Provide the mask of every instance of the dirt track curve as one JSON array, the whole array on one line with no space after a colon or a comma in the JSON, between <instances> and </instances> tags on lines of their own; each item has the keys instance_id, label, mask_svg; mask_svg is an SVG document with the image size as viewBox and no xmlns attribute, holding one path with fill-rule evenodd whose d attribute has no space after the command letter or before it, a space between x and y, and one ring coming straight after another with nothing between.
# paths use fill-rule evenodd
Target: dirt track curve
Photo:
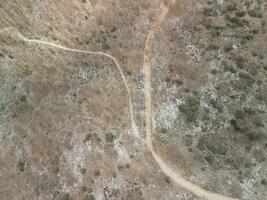
<instances>
[{"instance_id":1,"label":"dirt track curve","mask_svg":"<svg viewBox=\"0 0 267 200\"><path fill-rule=\"evenodd\" d=\"M146 137L147 145L157 163L158 163L163 172L182 188L197 195L197 196L206 198L208 200L239 200L232 198L228 197L208 191L196 185L185 179L177 172L172 169L165 163L161 157L155 150L153 145L152 136L153 125L152 124L152 108L151 85L151 68L149 56L150 50L154 35L156 31L160 26L162 22L169 10L168 6L161 5L161 13L157 18L147 36L144 53L144 65L145 87L145 97L146 119Z\"/></svg>"},{"instance_id":2,"label":"dirt track curve","mask_svg":"<svg viewBox=\"0 0 267 200\"><path fill-rule=\"evenodd\" d=\"M70 48L57 44L45 41L40 40L32 39L27 38L17 31L15 28L11 27L8 27L1 30L0 31L0 32L11 31L15 34L21 39L25 42L32 43L40 44L67 51L81 53L86 54L99 55L107 57L111 59L115 64L119 71L126 89L127 91L128 98L129 104L130 114L132 126L133 131L138 132L138 130L134 119L133 108L131 93L126 79L124 75L123 71L117 60L112 55L102 52L98 51L94 52L95 51L89 51L76 49Z\"/></svg>"}]
</instances>

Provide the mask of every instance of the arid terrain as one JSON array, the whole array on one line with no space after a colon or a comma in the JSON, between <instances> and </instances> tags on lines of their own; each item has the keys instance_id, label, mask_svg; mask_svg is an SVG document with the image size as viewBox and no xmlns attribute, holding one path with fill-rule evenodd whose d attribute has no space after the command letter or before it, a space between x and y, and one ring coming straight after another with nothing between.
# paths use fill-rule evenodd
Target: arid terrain
<instances>
[{"instance_id":1,"label":"arid terrain","mask_svg":"<svg viewBox=\"0 0 267 200\"><path fill-rule=\"evenodd\" d=\"M267 200L267 15L267 0L84 0L67 1L58 0L0 0L0 200L7 200L205 200Z\"/></svg>"}]
</instances>

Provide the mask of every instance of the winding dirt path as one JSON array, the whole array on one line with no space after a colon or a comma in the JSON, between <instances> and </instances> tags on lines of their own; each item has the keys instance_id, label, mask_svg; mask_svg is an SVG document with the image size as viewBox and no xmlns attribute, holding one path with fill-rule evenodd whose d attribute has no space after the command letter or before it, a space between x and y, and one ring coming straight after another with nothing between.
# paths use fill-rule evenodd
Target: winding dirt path
<instances>
[{"instance_id":1,"label":"winding dirt path","mask_svg":"<svg viewBox=\"0 0 267 200\"><path fill-rule=\"evenodd\" d=\"M158 29L169 10L167 6L161 6L161 13L156 20L153 26L149 32L146 39L144 55L144 63L145 85L146 114L146 139L147 145L157 163L158 163L163 172L182 188L197 195L198 196L206 198L208 200L239 200L237 199L230 198L222 195L213 193L206 190L188 181L179 175L181 174L174 171L169 167L167 165L156 151L155 151L152 140L152 132L153 128L152 123L152 109L151 86L151 69L149 55L153 38L156 31ZM132 125L132 129L135 133L139 134L134 118L132 100L131 93L127 81L125 77L122 69L117 60L111 55L103 52L97 51L96 52L76 49L70 48L57 44L40 40L32 39L27 38L21 34L13 27L9 27L1 30L0 29L0 33L6 31L13 31L21 39L26 42L30 43L34 43L51 47L67 51L81 53L86 54L99 55L107 57L111 59L116 65L119 71L127 91L128 98L130 110L131 121Z\"/></svg>"},{"instance_id":2,"label":"winding dirt path","mask_svg":"<svg viewBox=\"0 0 267 200\"><path fill-rule=\"evenodd\" d=\"M31 43L35 43L41 45L43 45L59 49L67 51L80 53L87 54L104 56L110 58L115 64L118 69L121 76L124 84L127 91L128 99L129 103L130 115L131 119L132 129L136 133L138 133L138 129L135 122L134 117L133 109L132 98L130 90L126 79L122 69L115 57L107 53L98 51L94 52L95 51L89 51L76 49L70 48L57 44L45 41L40 40L32 39L27 38L21 34L18 30L13 27L8 27L1 30L0 29L0 34L1 32L10 31L14 31L14 32L19 38L25 42Z\"/></svg>"},{"instance_id":3,"label":"winding dirt path","mask_svg":"<svg viewBox=\"0 0 267 200\"><path fill-rule=\"evenodd\" d=\"M160 14L157 18L147 36L144 53L144 65L145 87L145 97L146 119L146 139L147 145L153 156L155 160L159 165L163 172L182 188L197 195L197 196L206 198L208 200L239 200L232 198L228 197L208 191L196 185L185 179L177 172L170 168L156 151L153 145L152 136L153 125L152 124L152 108L151 85L151 68L149 56L151 47L155 32L160 26L162 22L169 10L168 6L162 5Z\"/></svg>"}]
</instances>

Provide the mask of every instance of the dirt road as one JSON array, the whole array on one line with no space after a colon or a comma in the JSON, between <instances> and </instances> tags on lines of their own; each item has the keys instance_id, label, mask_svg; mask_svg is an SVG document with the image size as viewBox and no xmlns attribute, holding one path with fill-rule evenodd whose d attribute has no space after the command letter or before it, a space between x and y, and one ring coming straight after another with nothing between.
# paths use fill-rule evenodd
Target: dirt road
<instances>
[{"instance_id":1,"label":"dirt road","mask_svg":"<svg viewBox=\"0 0 267 200\"><path fill-rule=\"evenodd\" d=\"M146 139L147 145L153 156L155 160L159 165L163 172L174 181L177 185L186 190L193 193L198 196L206 198L208 200L238 200L208 191L196 185L185 179L177 172L176 172L169 167L167 165L163 160L160 155L156 152L153 145L152 136L153 125L152 124L152 108L151 85L151 69L149 55L154 35L156 31L159 27L168 12L168 6L162 5L160 14L153 25L147 36L144 53L144 67L145 85L145 89L146 121Z\"/></svg>"},{"instance_id":2,"label":"dirt road","mask_svg":"<svg viewBox=\"0 0 267 200\"><path fill-rule=\"evenodd\" d=\"M96 51L97 52L91 51L82 50L70 48L57 44L45 41L32 39L27 38L17 31L15 28L11 27L8 27L1 30L0 29L0 33L6 31L11 32L18 36L19 38L25 42L30 43L35 43L41 45L49 46L50 47L59 49L67 51L80 53L87 54L98 55L107 57L111 59L115 64L119 71L126 89L127 91L128 98L129 104L130 114L132 126L133 131L138 131L134 118L133 108L132 101L131 93L126 79L124 75L123 71L116 58L111 55L104 52Z\"/></svg>"},{"instance_id":3,"label":"dirt road","mask_svg":"<svg viewBox=\"0 0 267 200\"><path fill-rule=\"evenodd\" d=\"M182 177L176 172L171 169L156 152L153 145L152 138L152 132L153 128L152 123L152 111L151 88L151 69L149 55L150 50L152 42L155 32L161 24L164 18L168 12L168 6L161 6L161 13L155 22L152 28L149 32L147 38L145 46L144 59L145 84L146 116L146 137L147 145L157 163L158 163L163 172L182 188L183 188L197 195L197 196L204 197L208 200L236 200L238 199L229 198L219 194L217 194L207 191L200 187L188 181ZM95 51L88 51L70 48L60 45L40 40L30 39L27 38L21 34L15 29L15 28L11 27L0 30L0 34L2 32L8 31L12 32L24 41L30 43L34 43L68 51L73 52L105 56L111 59L116 65L119 71L127 91L130 110L131 121L132 125L132 130L138 134L138 129L135 122L134 118L132 100L131 93L126 79L124 75L123 71L118 62L112 55L103 52Z\"/></svg>"}]
</instances>

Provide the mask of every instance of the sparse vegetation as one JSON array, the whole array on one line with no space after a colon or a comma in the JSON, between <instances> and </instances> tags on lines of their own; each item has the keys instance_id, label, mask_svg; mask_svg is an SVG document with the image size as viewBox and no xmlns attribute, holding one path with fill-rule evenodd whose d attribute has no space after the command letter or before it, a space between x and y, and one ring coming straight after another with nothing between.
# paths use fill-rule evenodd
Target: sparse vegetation
<instances>
[{"instance_id":1,"label":"sparse vegetation","mask_svg":"<svg viewBox=\"0 0 267 200\"><path fill-rule=\"evenodd\" d=\"M248 10L248 12L249 16L257 18L262 18L262 16L263 16L261 12L260 12L255 9L252 9Z\"/></svg>"},{"instance_id":2,"label":"sparse vegetation","mask_svg":"<svg viewBox=\"0 0 267 200\"><path fill-rule=\"evenodd\" d=\"M236 13L235 13L237 17L244 17L246 15L246 11L242 10L240 11L236 11Z\"/></svg>"},{"instance_id":3,"label":"sparse vegetation","mask_svg":"<svg viewBox=\"0 0 267 200\"><path fill-rule=\"evenodd\" d=\"M96 200L96 199L93 194L86 194L85 198L83 199L86 200Z\"/></svg>"},{"instance_id":4,"label":"sparse vegetation","mask_svg":"<svg viewBox=\"0 0 267 200\"><path fill-rule=\"evenodd\" d=\"M242 81L243 79L245 83L249 85L253 84L255 81L252 75L251 75L246 72L242 71L240 72L239 73L239 77L240 77Z\"/></svg>"},{"instance_id":5,"label":"sparse vegetation","mask_svg":"<svg viewBox=\"0 0 267 200\"><path fill-rule=\"evenodd\" d=\"M61 200L72 200L69 193L65 193L60 199Z\"/></svg>"},{"instance_id":6,"label":"sparse vegetation","mask_svg":"<svg viewBox=\"0 0 267 200\"><path fill-rule=\"evenodd\" d=\"M129 169L130 168L130 164L127 163L125 166L126 169Z\"/></svg>"},{"instance_id":7,"label":"sparse vegetation","mask_svg":"<svg viewBox=\"0 0 267 200\"><path fill-rule=\"evenodd\" d=\"M217 74L218 70L214 68L210 70L210 73L214 75Z\"/></svg>"},{"instance_id":8,"label":"sparse vegetation","mask_svg":"<svg viewBox=\"0 0 267 200\"><path fill-rule=\"evenodd\" d=\"M217 112L221 112L219 113L223 112L223 107L221 103L218 102L220 101L213 99L212 98L210 102L213 107L219 111Z\"/></svg>"},{"instance_id":9,"label":"sparse vegetation","mask_svg":"<svg viewBox=\"0 0 267 200\"><path fill-rule=\"evenodd\" d=\"M80 171L80 172L83 176L84 174L85 176L86 170L85 168L81 168Z\"/></svg>"},{"instance_id":10,"label":"sparse vegetation","mask_svg":"<svg viewBox=\"0 0 267 200\"><path fill-rule=\"evenodd\" d=\"M0 167L4 174L18 174L2 181L9 199L21 199L27 188L34 188L30 193L32 199L44 198L62 200L80 199L85 200L94 200L99 198L114 199L142 199L153 196L155 200L162 199L175 198L175 186L168 177L158 180L159 175L148 177L155 168L152 156L145 147L145 138L142 132L146 126L143 91L144 81L142 66L145 41L148 33L161 9L141 1L99 1L81 0L75 3L68 1L64 2L64 9L59 9L56 15L43 9L34 9L37 20L28 19L31 15L31 9L19 9L32 7L31 3L22 1L18 4L2 1L0 10L7 14L2 25L16 23L16 28L29 37L68 45L74 48L95 51L108 51L117 59L123 70L133 95L134 118L140 127L140 136L132 134L128 108L127 92L113 60L108 57L67 52L53 48L23 43L14 30L1 32L0 69L0 133L1 152L5 165ZM264 0L237 1L231 0L225 1L209 0L207 1L187 2L172 4L161 26L157 26L149 51L152 73L153 121L156 125L153 143L158 153L169 166L179 169L186 179L194 174L193 181L207 189L219 192L240 199L246 196L246 189L251 195L247 198L262 199L267 183L264 170L267 155L266 130L266 78L267 68L265 54L266 18L266 8ZM21 190L19 195L12 195L12 186L18 182ZM45 5L49 10L56 10L59 4L52 1ZM151 183L156 186L151 189L142 188ZM45 26L39 26L43 21L37 17L44 16ZM34 6L38 8L42 6L38 0ZM157 188L164 191L157 191L161 195L153 194ZM6 168L12 165L15 159L15 167ZM32 112L25 112L31 106ZM26 182L18 179L28 178ZM76 12L71 16L66 13ZM8 15L13 15L9 21ZM150 161L144 163L144 158Z\"/></svg>"},{"instance_id":11,"label":"sparse vegetation","mask_svg":"<svg viewBox=\"0 0 267 200\"><path fill-rule=\"evenodd\" d=\"M84 143L89 142L87 141L91 140L92 136L89 132L88 135L87 133L84 139Z\"/></svg>"},{"instance_id":12,"label":"sparse vegetation","mask_svg":"<svg viewBox=\"0 0 267 200\"><path fill-rule=\"evenodd\" d=\"M262 185L265 186L267 185L267 179L262 179L261 182Z\"/></svg>"},{"instance_id":13,"label":"sparse vegetation","mask_svg":"<svg viewBox=\"0 0 267 200\"><path fill-rule=\"evenodd\" d=\"M170 77L166 77L165 80L166 82L170 82L171 80L171 78Z\"/></svg>"},{"instance_id":14,"label":"sparse vegetation","mask_svg":"<svg viewBox=\"0 0 267 200\"><path fill-rule=\"evenodd\" d=\"M188 122L193 122L197 116L199 108L200 102L200 100L198 96L194 94L189 94L186 96L185 103L179 106L179 110L183 113L185 117Z\"/></svg>"},{"instance_id":15,"label":"sparse vegetation","mask_svg":"<svg viewBox=\"0 0 267 200\"><path fill-rule=\"evenodd\" d=\"M115 32L117 30L116 27L113 26L111 29L111 32Z\"/></svg>"},{"instance_id":16,"label":"sparse vegetation","mask_svg":"<svg viewBox=\"0 0 267 200\"><path fill-rule=\"evenodd\" d=\"M17 165L18 168L20 172L24 172L25 168L25 161L19 160L18 164Z\"/></svg>"},{"instance_id":17,"label":"sparse vegetation","mask_svg":"<svg viewBox=\"0 0 267 200\"><path fill-rule=\"evenodd\" d=\"M219 49L219 46L216 44L212 43L208 45L207 49L210 50L215 50Z\"/></svg>"},{"instance_id":18,"label":"sparse vegetation","mask_svg":"<svg viewBox=\"0 0 267 200\"><path fill-rule=\"evenodd\" d=\"M233 4L231 4L226 7L227 11L235 11L236 10L236 6Z\"/></svg>"},{"instance_id":19,"label":"sparse vegetation","mask_svg":"<svg viewBox=\"0 0 267 200\"><path fill-rule=\"evenodd\" d=\"M226 16L225 14L225 19L232 24L228 25L232 27L232 28L237 27L241 27L248 26L249 24L249 23L246 19L242 19L238 17L234 16L231 16L227 14Z\"/></svg>"},{"instance_id":20,"label":"sparse vegetation","mask_svg":"<svg viewBox=\"0 0 267 200\"><path fill-rule=\"evenodd\" d=\"M259 114L253 110L245 108L243 109L238 109L235 113L235 118L230 121L231 125L234 129L236 131L243 134L245 136L251 141L253 141L260 140L263 136L264 135L261 129L264 126Z\"/></svg>"},{"instance_id":21,"label":"sparse vegetation","mask_svg":"<svg viewBox=\"0 0 267 200\"><path fill-rule=\"evenodd\" d=\"M104 40L101 42L101 46L103 50L107 50L111 48L110 47L108 43L106 43L108 42Z\"/></svg>"},{"instance_id":22,"label":"sparse vegetation","mask_svg":"<svg viewBox=\"0 0 267 200\"><path fill-rule=\"evenodd\" d=\"M183 85L183 81L179 79L177 79L173 81L175 82L174 83L179 86Z\"/></svg>"},{"instance_id":23,"label":"sparse vegetation","mask_svg":"<svg viewBox=\"0 0 267 200\"><path fill-rule=\"evenodd\" d=\"M101 173L100 170L99 171L98 169L94 171L94 177L96 177L100 176Z\"/></svg>"},{"instance_id":24,"label":"sparse vegetation","mask_svg":"<svg viewBox=\"0 0 267 200\"><path fill-rule=\"evenodd\" d=\"M251 6L251 0L245 0L244 6L245 5L247 9Z\"/></svg>"},{"instance_id":25,"label":"sparse vegetation","mask_svg":"<svg viewBox=\"0 0 267 200\"><path fill-rule=\"evenodd\" d=\"M80 187L80 189L84 194L87 190L87 187L84 185Z\"/></svg>"},{"instance_id":26,"label":"sparse vegetation","mask_svg":"<svg viewBox=\"0 0 267 200\"><path fill-rule=\"evenodd\" d=\"M163 134L166 134L167 133L167 129L163 127L161 128L160 128L159 132Z\"/></svg>"},{"instance_id":27,"label":"sparse vegetation","mask_svg":"<svg viewBox=\"0 0 267 200\"><path fill-rule=\"evenodd\" d=\"M25 102L26 100L26 95L22 94L24 95L21 95L20 94L19 99L21 102Z\"/></svg>"},{"instance_id":28,"label":"sparse vegetation","mask_svg":"<svg viewBox=\"0 0 267 200\"><path fill-rule=\"evenodd\" d=\"M233 50L233 45L231 43L227 43L229 44L226 44L224 48L224 52L229 52Z\"/></svg>"},{"instance_id":29,"label":"sparse vegetation","mask_svg":"<svg viewBox=\"0 0 267 200\"><path fill-rule=\"evenodd\" d=\"M203 10L203 14L207 16L217 16L218 15L217 11L211 8L206 8Z\"/></svg>"},{"instance_id":30,"label":"sparse vegetation","mask_svg":"<svg viewBox=\"0 0 267 200\"><path fill-rule=\"evenodd\" d=\"M226 64L225 62L224 67L224 71L227 72L236 73L237 72L236 68L232 65L230 64Z\"/></svg>"},{"instance_id":31,"label":"sparse vegetation","mask_svg":"<svg viewBox=\"0 0 267 200\"><path fill-rule=\"evenodd\" d=\"M246 115L246 113L244 109L238 109L235 114L235 118L240 119L244 119Z\"/></svg>"},{"instance_id":32,"label":"sparse vegetation","mask_svg":"<svg viewBox=\"0 0 267 200\"><path fill-rule=\"evenodd\" d=\"M113 142L115 138L114 134L110 132L108 133L106 133L105 136L105 141L108 143L113 143Z\"/></svg>"},{"instance_id":33,"label":"sparse vegetation","mask_svg":"<svg viewBox=\"0 0 267 200\"><path fill-rule=\"evenodd\" d=\"M169 177L165 177L164 179L167 184L171 184L169 183L171 182Z\"/></svg>"},{"instance_id":34,"label":"sparse vegetation","mask_svg":"<svg viewBox=\"0 0 267 200\"><path fill-rule=\"evenodd\" d=\"M235 61L237 67L241 69L245 67L244 66L245 60L243 56L240 56L236 58Z\"/></svg>"}]
</instances>

